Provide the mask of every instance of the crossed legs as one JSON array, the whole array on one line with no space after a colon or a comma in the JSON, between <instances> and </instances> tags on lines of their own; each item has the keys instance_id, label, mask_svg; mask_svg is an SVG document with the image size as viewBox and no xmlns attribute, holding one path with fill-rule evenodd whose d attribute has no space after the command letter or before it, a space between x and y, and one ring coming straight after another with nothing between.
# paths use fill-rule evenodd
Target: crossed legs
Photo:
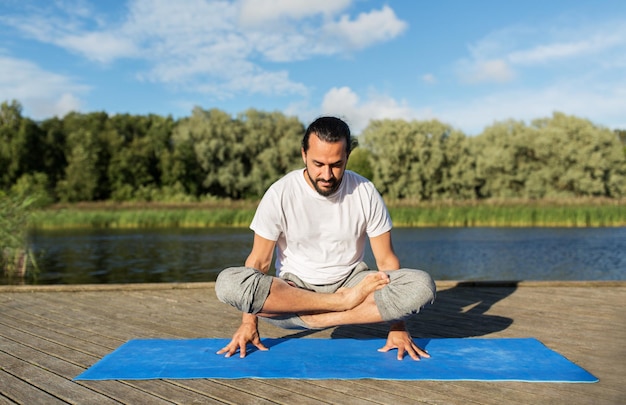
<instances>
[{"instance_id":1,"label":"crossed legs","mask_svg":"<svg viewBox=\"0 0 626 405\"><path fill-rule=\"evenodd\" d=\"M371 323L404 319L434 300L435 286L429 275L423 271L410 269L403 269L386 272L368 270L366 266L360 264L345 282L327 286L313 286L290 274L286 274L284 279L268 276L256 270L243 267L229 268L220 273L216 285L216 292L220 300L233 306L243 312L255 314L283 328L307 328L318 329L340 325Z\"/></svg>"}]
</instances>

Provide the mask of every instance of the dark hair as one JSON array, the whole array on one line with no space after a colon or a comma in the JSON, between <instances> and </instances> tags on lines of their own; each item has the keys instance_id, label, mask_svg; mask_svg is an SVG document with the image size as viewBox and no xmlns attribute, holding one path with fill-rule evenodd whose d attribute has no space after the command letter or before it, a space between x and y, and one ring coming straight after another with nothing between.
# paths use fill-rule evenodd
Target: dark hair
<instances>
[{"instance_id":1,"label":"dark hair","mask_svg":"<svg viewBox=\"0 0 626 405\"><path fill-rule=\"evenodd\" d=\"M308 152L310 135L314 133L321 141L332 143L339 142L345 138L346 143L346 151L349 156L352 146L350 128L345 122L338 118L334 117L320 117L311 123L307 129L302 140L302 147L304 152Z\"/></svg>"}]
</instances>

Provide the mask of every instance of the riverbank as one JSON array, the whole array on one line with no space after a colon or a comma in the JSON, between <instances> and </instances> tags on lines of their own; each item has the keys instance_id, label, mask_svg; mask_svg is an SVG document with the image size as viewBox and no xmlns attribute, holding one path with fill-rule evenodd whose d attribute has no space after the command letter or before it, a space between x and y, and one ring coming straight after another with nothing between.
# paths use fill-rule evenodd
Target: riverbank
<instances>
[{"instance_id":1,"label":"riverbank","mask_svg":"<svg viewBox=\"0 0 626 405\"><path fill-rule=\"evenodd\" d=\"M396 227L621 227L626 226L626 203L621 200L597 199L581 199L577 200L505 200L478 202L429 202L392 201L388 203L390 213ZM29 225L30 229L131 228L170 228L247 227L252 219L257 201L212 201L214 202L169 204L161 203L116 203L112 202L65 204L59 204L35 211L31 214Z\"/></svg>"}]
</instances>

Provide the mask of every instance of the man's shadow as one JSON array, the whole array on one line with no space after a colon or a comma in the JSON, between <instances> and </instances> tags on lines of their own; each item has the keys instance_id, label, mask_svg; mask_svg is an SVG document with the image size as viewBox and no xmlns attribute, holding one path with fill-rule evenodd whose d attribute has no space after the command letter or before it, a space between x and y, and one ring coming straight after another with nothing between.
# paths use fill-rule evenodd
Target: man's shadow
<instances>
[{"instance_id":1,"label":"man's shadow","mask_svg":"<svg viewBox=\"0 0 626 405\"><path fill-rule=\"evenodd\" d=\"M494 282L458 282L454 287L438 291L435 303L426 307L420 312L406 321L407 328L413 338L462 337L474 337L486 335L506 329L513 323L513 319L496 315L487 314L488 310L497 302L513 294L517 290L518 281ZM335 328L331 335L332 338L386 338L389 330L388 323L342 326Z\"/></svg>"}]
</instances>

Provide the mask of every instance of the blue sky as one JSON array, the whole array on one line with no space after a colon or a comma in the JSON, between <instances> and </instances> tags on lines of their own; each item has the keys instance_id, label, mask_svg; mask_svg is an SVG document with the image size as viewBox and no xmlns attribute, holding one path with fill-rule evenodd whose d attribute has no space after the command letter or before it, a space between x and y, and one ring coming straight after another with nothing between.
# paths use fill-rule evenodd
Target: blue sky
<instances>
[{"instance_id":1,"label":"blue sky","mask_svg":"<svg viewBox=\"0 0 626 405\"><path fill-rule=\"evenodd\" d=\"M436 1L320 0L245 0L223 1L195 0L92 0L3 0L0 4L0 100L20 100L25 115L38 120L63 115L70 111L170 115L176 118L190 115L194 106L219 109L235 115L249 108L295 115L306 124L317 116L329 114L344 117L357 135L371 119L398 118L409 120L438 119L472 136L495 122L510 119L529 121L558 111L584 118L611 129L626 128L626 1L540 0L440 0Z\"/></svg>"}]
</instances>

